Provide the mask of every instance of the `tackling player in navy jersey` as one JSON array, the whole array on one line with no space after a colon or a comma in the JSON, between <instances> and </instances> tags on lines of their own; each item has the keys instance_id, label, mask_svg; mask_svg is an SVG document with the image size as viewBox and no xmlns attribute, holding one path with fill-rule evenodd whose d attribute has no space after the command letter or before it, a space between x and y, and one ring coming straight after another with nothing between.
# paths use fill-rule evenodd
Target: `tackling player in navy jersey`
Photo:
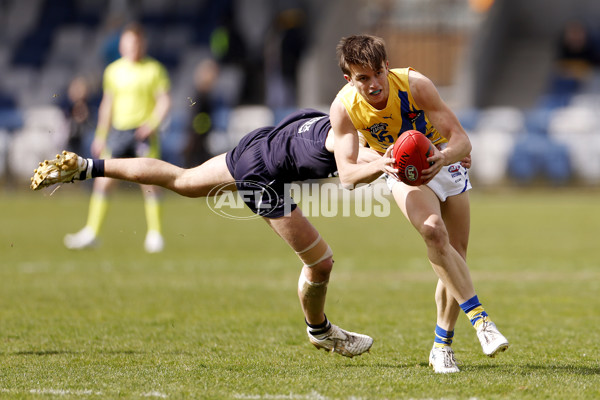
<instances>
[{"instance_id":1,"label":"tackling player in navy jersey","mask_svg":"<svg viewBox=\"0 0 600 400\"><path fill-rule=\"evenodd\" d=\"M161 186L188 197L201 197L215 194L214 189L228 186L253 191L255 195L242 197L248 207L255 213L262 216L266 222L296 253L303 263L298 286L298 294L305 318L309 340L314 346L349 357L359 355L369 350L373 342L372 337L344 330L329 322L324 311L328 283L333 264L332 250L296 205L286 191L285 183L310 179L326 178L337 170L333 153L333 137L328 115L314 110L307 109L291 114L277 126L258 129L245 136L233 150L215 157L194 168L184 169L160 160L147 158L113 159L84 159L73 153L63 152L55 160L42 162L33 174L31 187L35 190L57 183L100 177L107 177L144 184ZM373 155L368 149L364 149L365 159L372 159Z\"/></svg>"}]
</instances>

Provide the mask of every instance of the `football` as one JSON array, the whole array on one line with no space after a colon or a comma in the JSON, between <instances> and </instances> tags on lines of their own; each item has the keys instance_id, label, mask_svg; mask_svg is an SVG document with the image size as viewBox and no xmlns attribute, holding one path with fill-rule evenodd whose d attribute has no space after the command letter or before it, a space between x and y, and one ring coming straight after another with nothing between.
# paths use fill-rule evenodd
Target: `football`
<instances>
[{"instance_id":1,"label":"football","mask_svg":"<svg viewBox=\"0 0 600 400\"><path fill-rule=\"evenodd\" d=\"M428 168L431 165L427 162L427 158L434 154L433 144L421 132L414 130L409 130L402 133L393 145L392 155L395 160L394 166L398 169L398 178L403 182L411 186L418 186L424 184L421 175L421 171Z\"/></svg>"}]
</instances>

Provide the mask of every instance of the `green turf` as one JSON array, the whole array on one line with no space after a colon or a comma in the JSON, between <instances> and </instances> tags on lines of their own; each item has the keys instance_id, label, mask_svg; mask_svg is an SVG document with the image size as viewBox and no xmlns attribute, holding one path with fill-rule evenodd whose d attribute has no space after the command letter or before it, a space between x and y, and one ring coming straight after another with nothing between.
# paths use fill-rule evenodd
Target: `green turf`
<instances>
[{"instance_id":1,"label":"green turf","mask_svg":"<svg viewBox=\"0 0 600 400\"><path fill-rule=\"evenodd\" d=\"M395 208L389 218L311 218L334 250L336 262L329 289L327 314L334 323L375 337L371 354L349 359L316 350L309 344L295 291L300 265L294 254L261 220L233 221L211 214L204 200L165 195L163 212L166 249L162 254L148 255L142 249L145 227L139 192L131 190L115 194L102 235L101 249L71 253L62 247L63 234L79 230L86 216L88 196L85 188L65 185L55 192L5 192L0 197L0 398L339 399L591 399L600 397L600 321L599 192L563 191L488 193L472 193L472 224L469 260L478 295L511 344L511 349L492 360L482 355L474 330L462 315L457 326L454 347L463 372L448 376L433 374L426 364L435 322L433 294L436 279L425 258L423 243Z\"/></svg>"}]
</instances>

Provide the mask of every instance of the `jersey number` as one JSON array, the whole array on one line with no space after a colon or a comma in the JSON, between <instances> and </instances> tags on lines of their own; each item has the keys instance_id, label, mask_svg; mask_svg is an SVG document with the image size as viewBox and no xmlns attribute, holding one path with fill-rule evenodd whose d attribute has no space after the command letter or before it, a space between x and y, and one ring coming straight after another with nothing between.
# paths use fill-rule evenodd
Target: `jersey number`
<instances>
[{"instance_id":1,"label":"jersey number","mask_svg":"<svg viewBox=\"0 0 600 400\"><path fill-rule=\"evenodd\" d=\"M371 133L371 134L378 142L383 144L384 143L392 144L394 140L392 135L389 134L388 131L382 131L378 133Z\"/></svg>"},{"instance_id":2,"label":"jersey number","mask_svg":"<svg viewBox=\"0 0 600 400\"><path fill-rule=\"evenodd\" d=\"M368 128L370 134L380 143L385 144L385 143L392 144L394 140L392 136L389 133L387 129L388 125L385 123L378 123L373 125Z\"/></svg>"}]
</instances>

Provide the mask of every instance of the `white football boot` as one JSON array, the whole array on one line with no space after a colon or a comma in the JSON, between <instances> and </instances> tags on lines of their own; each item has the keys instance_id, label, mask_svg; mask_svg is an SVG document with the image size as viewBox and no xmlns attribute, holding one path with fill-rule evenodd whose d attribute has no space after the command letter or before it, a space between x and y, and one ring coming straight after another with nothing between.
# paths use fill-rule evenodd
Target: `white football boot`
<instances>
[{"instance_id":1,"label":"white football boot","mask_svg":"<svg viewBox=\"0 0 600 400\"><path fill-rule=\"evenodd\" d=\"M314 336L310 333L310 328L307 327L307 331L310 342L318 349L325 349L326 351L335 352L343 356L350 357L357 356L365 352L369 351L373 343L373 339L366 335L346 331L333 324L332 323L330 329L325 333Z\"/></svg>"},{"instance_id":2,"label":"white football boot","mask_svg":"<svg viewBox=\"0 0 600 400\"><path fill-rule=\"evenodd\" d=\"M164 240L162 236L159 232L155 230L150 230L152 231L148 231L145 240L144 245L146 252L151 253L157 253L162 251L164 247Z\"/></svg>"},{"instance_id":3,"label":"white football boot","mask_svg":"<svg viewBox=\"0 0 600 400\"><path fill-rule=\"evenodd\" d=\"M484 320L477 330L477 336L481 344L484 354L490 357L494 357L498 353L507 350L509 346L509 342L499 331L493 322L484 317Z\"/></svg>"},{"instance_id":4,"label":"white football boot","mask_svg":"<svg viewBox=\"0 0 600 400\"><path fill-rule=\"evenodd\" d=\"M34 170L34 174L31 178L31 189L38 190L57 183L68 182L72 182L77 179L79 179L81 174L87 169L87 160L71 152L64 151L60 154L57 154L56 159L52 160L46 160L40 163L37 169Z\"/></svg>"},{"instance_id":5,"label":"white football boot","mask_svg":"<svg viewBox=\"0 0 600 400\"><path fill-rule=\"evenodd\" d=\"M449 373L455 373L460 372L460 369L458 368L454 353L450 346L438 347L434 345L430 353L429 358L429 366L433 367L434 373L440 373L444 374Z\"/></svg>"},{"instance_id":6,"label":"white football boot","mask_svg":"<svg viewBox=\"0 0 600 400\"><path fill-rule=\"evenodd\" d=\"M78 232L73 234L67 234L64 238L64 244L68 249L75 250L97 247L98 241L95 234L92 229L86 226Z\"/></svg>"}]
</instances>

